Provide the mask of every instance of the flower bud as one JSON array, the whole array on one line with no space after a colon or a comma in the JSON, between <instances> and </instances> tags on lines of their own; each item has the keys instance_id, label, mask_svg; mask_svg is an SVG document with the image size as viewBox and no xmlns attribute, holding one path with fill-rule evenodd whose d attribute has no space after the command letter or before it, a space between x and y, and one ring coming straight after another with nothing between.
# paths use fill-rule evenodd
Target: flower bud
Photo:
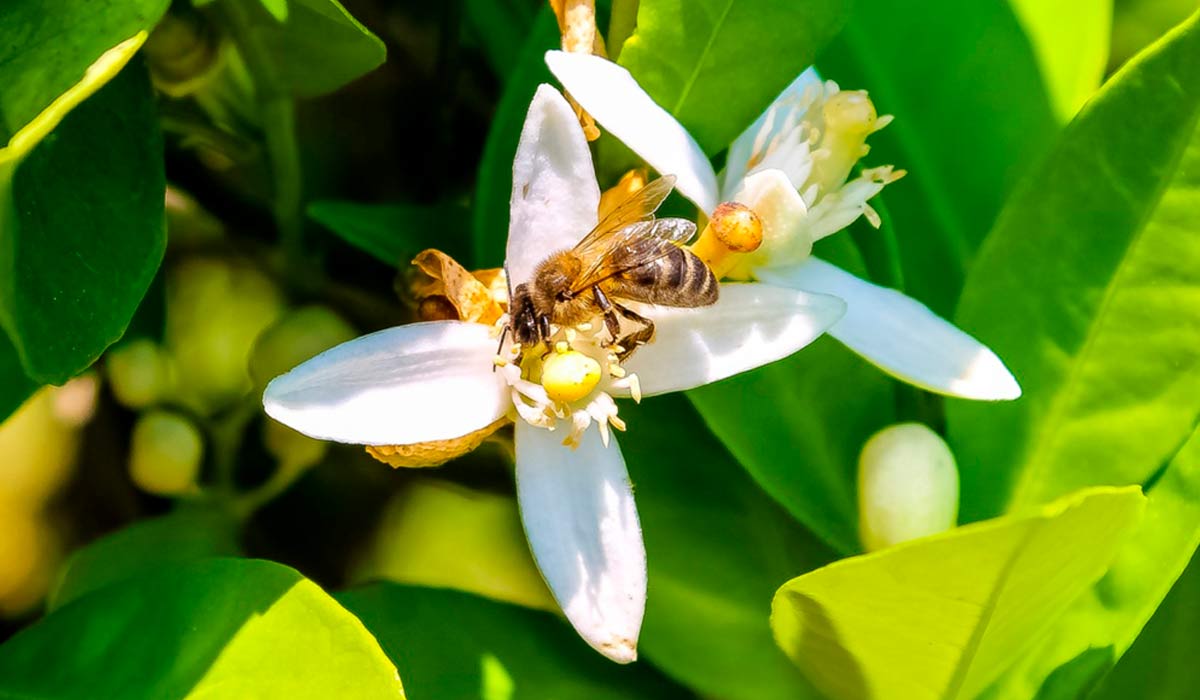
<instances>
[{"instance_id":1,"label":"flower bud","mask_svg":"<svg viewBox=\"0 0 1200 700\"><path fill-rule=\"evenodd\" d=\"M545 360L542 370L542 384L551 400L564 403L572 403L589 395L596 387L602 375L601 365L596 360L578 351L568 350L562 352L555 351Z\"/></svg>"},{"instance_id":2,"label":"flower bud","mask_svg":"<svg viewBox=\"0 0 1200 700\"><path fill-rule=\"evenodd\" d=\"M282 297L272 281L260 272L246 265L219 259L191 258L169 272L167 286L167 313L166 346L174 360L176 381L174 398L201 414L207 415L225 408L246 394L252 387L248 366L252 346L262 331L273 323L283 311Z\"/></svg>"},{"instance_id":3,"label":"flower bud","mask_svg":"<svg viewBox=\"0 0 1200 700\"><path fill-rule=\"evenodd\" d=\"M300 470L309 468L322 460L328 449L328 443L308 437L272 419L266 419L263 424L263 442L268 451L279 461L281 468Z\"/></svg>"},{"instance_id":4,"label":"flower bud","mask_svg":"<svg viewBox=\"0 0 1200 700\"><path fill-rule=\"evenodd\" d=\"M870 438L864 446L859 459L859 500L860 536L866 549L874 550L951 529L956 524L958 503L958 475L953 455L941 437L924 425L916 423L904 423L885 428Z\"/></svg>"},{"instance_id":5,"label":"flower bud","mask_svg":"<svg viewBox=\"0 0 1200 700\"><path fill-rule=\"evenodd\" d=\"M273 378L290 370L299 364L328 349L354 338L357 334L354 328L343 318L333 310L323 306L308 306L288 312L275 323L262 332L254 344L249 363L250 374L257 386L263 386Z\"/></svg>"},{"instance_id":6,"label":"flower bud","mask_svg":"<svg viewBox=\"0 0 1200 700\"><path fill-rule=\"evenodd\" d=\"M147 338L140 338L118 346L108 352L105 367L114 396L122 405L135 410L145 408L158 402L168 389L170 381L169 362L156 342Z\"/></svg>"},{"instance_id":7,"label":"flower bud","mask_svg":"<svg viewBox=\"0 0 1200 700\"><path fill-rule=\"evenodd\" d=\"M143 490L156 495L173 496L185 494L194 491L202 462L204 448L202 436L196 426L183 416L163 411L152 411L140 417L133 430L129 461L130 475L135 484Z\"/></svg>"}]
</instances>

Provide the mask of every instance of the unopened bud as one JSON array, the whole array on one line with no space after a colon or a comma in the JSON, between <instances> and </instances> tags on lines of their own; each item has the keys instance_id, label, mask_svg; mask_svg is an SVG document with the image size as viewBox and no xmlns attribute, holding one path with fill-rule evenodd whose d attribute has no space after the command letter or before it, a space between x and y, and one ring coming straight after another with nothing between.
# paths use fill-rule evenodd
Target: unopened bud
<instances>
[{"instance_id":1,"label":"unopened bud","mask_svg":"<svg viewBox=\"0 0 1200 700\"><path fill-rule=\"evenodd\" d=\"M721 204L713 211L710 221L700 236L692 247L692 251L708 266L719 279L738 264L738 255L755 251L760 247L763 241L763 225L761 219L750 207L738 202L726 202Z\"/></svg>"},{"instance_id":2,"label":"unopened bud","mask_svg":"<svg viewBox=\"0 0 1200 700\"><path fill-rule=\"evenodd\" d=\"M859 499L860 537L867 550L875 550L947 530L955 526L959 499L958 475L953 455L941 437L924 425L915 422L889 426L875 434L865 444L859 459Z\"/></svg>"},{"instance_id":3,"label":"unopened bud","mask_svg":"<svg viewBox=\"0 0 1200 700\"><path fill-rule=\"evenodd\" d=\"M330 348L354 338L357 334L354 328L336 312L324 306L308 306L288 312L259 335L250 354L249 367L250 374L256 384L262 386L273 378L290 370L299 364Z\"/></svg>"},{"instance_id":4,"label":"unopened bud","mask_svg":"<svg viewBox=\"0 0 1200 700\"><path fill-rule=\"evenodd\" d=\"M202 462L204 449L203 440L197 427L185 417L165 411L155 411L143 415L135 425L132 436L129 463L131 478L139 488L153 494L167 496L181 495L194 491Z\"/></svg>"},{"instance_id":5,"label":"unopened bud","mask_svg":"<svg viewBox=\"0 0 1200 700\"><path fill-rule=\"evenodd\" d=\"M143 409L158 402L169 386L170 365L157 343L147 338L140 338L116 347L107 353L105 368L114 396L123 405L132 409Z\"/></svg>"},{"instance_id":6,"label":"unopened bud","mask_svg":"<svg viewBox=\"0 0 1200 700\"><path fill-rule=\"evenodd\" d=\"M550 398L555 401L571 403L587 396L595 389L602 375L601 365L596 360L582 353L572 350L556 351L545 360L542 370L542 384Z\"/></svg>"},{"instance_id":7,"label":"unopened bud","mask_svg":"<svg viewBox=\"0 0 1200 700\"><path fill-rule=\"evenodd\" d=\"M279 461L280 467L296 470L306 469L320 462L328 451L328 443L308 437L274 420L269 419L263 422L263 442L268 451Z\"/></svg>"}]
</instances>

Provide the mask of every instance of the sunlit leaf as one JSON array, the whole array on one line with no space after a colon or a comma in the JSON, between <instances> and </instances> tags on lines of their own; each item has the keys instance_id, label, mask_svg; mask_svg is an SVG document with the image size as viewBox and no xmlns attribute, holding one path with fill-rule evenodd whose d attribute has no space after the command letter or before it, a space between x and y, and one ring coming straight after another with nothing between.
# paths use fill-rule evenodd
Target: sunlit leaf
<instances>
[{"instance_id":1,"label":"sunlit leaf","mask_svg":"<svg viewBox=\"0 0 1200 700\"><path fill-rule=\"evenodd\" d=\"M897 120L869 140L873 147L864 162L869 165L893 164L908 171L908 177L887 188L887 201L899 243L906 291L942 315L950 316L975 249L986 235L1012 184L1048 146L1059 126L1036 56L1023 29L1006 0L898 2L891 0L858 0L841 34L816 61L821 74L847 89L867 89L880 114L893 114Z\"/></svg>"},{"instance_id":2,"label":"sunlit leaf","mask_svg":"<svg viewBox=\"0 0 1200 700\"><path fill-rule=\"evenodd\" d=\"M541 700L549 698L625 699L687 697L686 692L670 683L645 664L616 666L589 648L564 621L548 613L488 600L463 592L383 583L339 593L337 599L363 621L398 667L409 695L420 700Z\"/></svg>"},{"instance_id":3,"label":"sunlit leaf","mask_svg":"<svg viewBox=\"0 0 1200 700\"><path fill-rule=\"evenodd\" d=\"M95 591L59 609L0 646L0 696L77 699L84 688L89 697L197 698L202 697L404 697L396 670L364 625L314 584L287 567L260 560L214 559L170 567Z\"/></svg>"},{"instance_id":4,"label":"sunlit leaf","mask_svg":"<svg viewBox=\"0 0 1200 700\"><path fill-rule=\"evenodd\" d=\"M23 160L0 163L0 317L30 376L40 382L61 383L91 364L105 348L121 336L158 268L165 246L163 153L155 105L146 70L139 62L131 65L90 99L66 115L51 135L40 141Z\"/></svg>"},{"instance_id":5,"label":"sunlit leaf","mask_svg":"<svg viewBox=\"0 0 1200 700\"><path fill-rule=\"evenodd\" d=\"M1137 487L1101 488L1081 492L1027 515L1007 517L975 524L874 553L840 561L786 583L775 596L771 621L780 645L820 688L834 699L910 700L972 698L1015 661L1046 631L1066 606L1104 573L1128 530L1136 523L1144 501Z\"/></svg>"},{"instance_id":6,"label":"sunlit leaf","mask_svg":"<svg viewBox=\"0 0 1200 700\"><path fill-rule=\"evenodd\" d=\"M849 3L842 0L796 0L781 3L774 0L641 0L638 7L636 32L624 43L619 59L657 103L676 116L709 155L722 151L769 105L773 98L809 65L845 20Z\"/></svg>"},{"instance_id":7,"label":"sunlit leaf","mask_svg":"<svg viewBox=\"0 0 1200 700\"><path fill-rule=\"evenodd\" d=\"M1079 697L1096 678L1096 673L1068 673L1062 669L1108 668L1128 649L1193 556L1200 539L1200 431L1196 432L1149 488L1145 515L1129 536L1103 579L1071 605L1049 637L994 686L987 700L1026 698L1032 688L1044 687L1064 697Z\"/></svg>"},{"instance_id":8,"label":"sunlit leaf","mask_svg":"<svg viewBox=\"0 0 1200 700\"><path fill-rule=\"evenodd\" d=\"M53 610L91 591L116 582L155 571L163 567L213 557L235 555L239 553L237 524L230 514L214 510L185 508L168 515L138 522L108 535L73 553L65 565L54 588L49 594L48 609Z\"/></svg>"},{"instance_id":9,"label":"sunlit leaf","mask_svg":"<svg viewBox=\"0 0 1200 700\"><path fill-rule=\"evenodd\" d=\"M1190 435L1200 415L1200 239L1195 234L1195 215L1200 206L1200 92L1183 87L1200 83L1200 19L1194 17L1115 76L1077 118L1043 166L1025 181L1006 207L974 267L960 305L958 324L990 345L1004 359L1025 391L1020 401L994 405L949 402L949 435L962 469L962 515L968 520L990 516L1006 509L1043 502L1086 485L1146 483Z\"/></svg>"},{"instance_id":10,"label":"sunlit leaf","mask_svg":"<svg viewBox=\"0 0 1200 700\"><path fill-rule=\"evenodd\" d=\"M643 656L677 679L712 696L734 700L800 700L819 697L774 644L768 622L770 598L778 586L796 574L827 563L835 556L758 489L724 448L706 430L693 409L681 396L662 396L636 406L622 405L621 412L630 429L619 438L635 488L647 554L648 578L647 606L639 648Z\"/></svg>"},{"instance_id":11,"label":"sunlit leaf","mask_svg":"<svg viewBox=\"0 0 1200 700\"><path fill-rule=\"evenodd\" d=\"M1112 0L1069 0L1065 2L1045 2L1041 0L1009 0L1012 7L1031 44L1056 115L1064 122L1071 118L1101 83L1107 62L1112 31Z\"/></svg>"}]
</instances>

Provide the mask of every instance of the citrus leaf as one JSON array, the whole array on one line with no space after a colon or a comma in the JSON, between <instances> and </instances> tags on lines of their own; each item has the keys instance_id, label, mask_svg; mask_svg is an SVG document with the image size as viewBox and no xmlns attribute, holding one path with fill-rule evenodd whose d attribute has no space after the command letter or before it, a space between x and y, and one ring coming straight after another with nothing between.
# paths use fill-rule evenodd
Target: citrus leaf
<instances>
[{"instance_id":1,"label":"citrus leaf","mask_svg":"<svg viewBox=\"0 0 1200 700\"><path fill-rule=\"evenodd\" d=\"M21 632L0 647L0 697L77 698L82 687L93 698L306 697L404 698L396 669L364 626L317 586L290 568L261 560L211 559L163 569L97 590L61 608Z\"/></svg>"},{"instance_id":2,"label":"citrus leaf","mask_svg":"<svg viewBox=\"0 0 1200 700\"><path fill-rule=\"evenodd\" d=\"M948 402L949 437L962 469L962 514L967 521L1045 501L1087 485L1145 483L1177 452L1200 418L1200 238L1194 235L1195 212L1200 208L1200 92L1182 87L1200 83L1200 15L1196 15L1116 74L1070 126L1046 162L1024 182L1007 205L970 275L959 309L958 324L990 345L1007 363L1025 391L1020 401L995 405Z\"/></svg>"},{"instance_id":3,"label":"citrus leaf","mask_svg":"<svg viewBox=\"0 0 1200 700\"><path fill-rule=\"evenodd\" d=\"M1035 642L1067 605L1103 574L1126 533L1136 523L1144 501L1137 487L1101 488L1081 492L1029 514L978 523L866 555L843 560L790 581L778 590L773 604L772 623L779 644L824 692L835 700L865 699L942 700L973 698Z\"/></svg>"}]
</instances>

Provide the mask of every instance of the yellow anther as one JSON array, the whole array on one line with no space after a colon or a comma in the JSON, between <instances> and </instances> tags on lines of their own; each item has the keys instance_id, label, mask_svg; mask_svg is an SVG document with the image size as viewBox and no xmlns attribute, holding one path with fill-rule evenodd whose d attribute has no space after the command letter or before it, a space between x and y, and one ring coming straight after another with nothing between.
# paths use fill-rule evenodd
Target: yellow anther
<instances>
[{"instance_id":1,"label":"yellow anther","mask_svg":"<svg viewBox=\"0 0 1200 700\"><path fill-rule=\"evenodd\" d=\"M763 226L761 220L748 206L735 202L726 202L719 205L714 211L708 224L699 238L692 246L692 252L708 265L718 279L722 277L736 266L738 254L755 251L763 242Z\"/></svg>"},{"instance_id":2,"label":"yellow anther","mask_svg":"<svg viewBox=\"0 0 1200 700\"><path fill-rule=\"evenodd\" d=\"M612 362L609 366L609 374L616 378L622 378L626 376L626 371L622 367Z\"/></svg>"},{"instance_id":3,"label":"yellow anther","mask_svg":"<svg viewBox=\"0 0 1200 700\"><path fill-rule=\"evenodd\" d=\"M577 351L568 350L551 356L545 360L542 370L541 382L548 396L555 401L565 403L572 403L589 395L598 385L602 373L600 364L594 359Z\"/></svg>"},{"instance_id":4,"label":"yellow anther","mask_svg":"<svg viewBox=\"0 0 1200 700\"><path fill-rule=\"evenodd\" d=\"M563 354L567 353L570 349L570 344L566 341L558 341L555 345L555 352L559 354Z\"/></svg>"}]
</instances>

